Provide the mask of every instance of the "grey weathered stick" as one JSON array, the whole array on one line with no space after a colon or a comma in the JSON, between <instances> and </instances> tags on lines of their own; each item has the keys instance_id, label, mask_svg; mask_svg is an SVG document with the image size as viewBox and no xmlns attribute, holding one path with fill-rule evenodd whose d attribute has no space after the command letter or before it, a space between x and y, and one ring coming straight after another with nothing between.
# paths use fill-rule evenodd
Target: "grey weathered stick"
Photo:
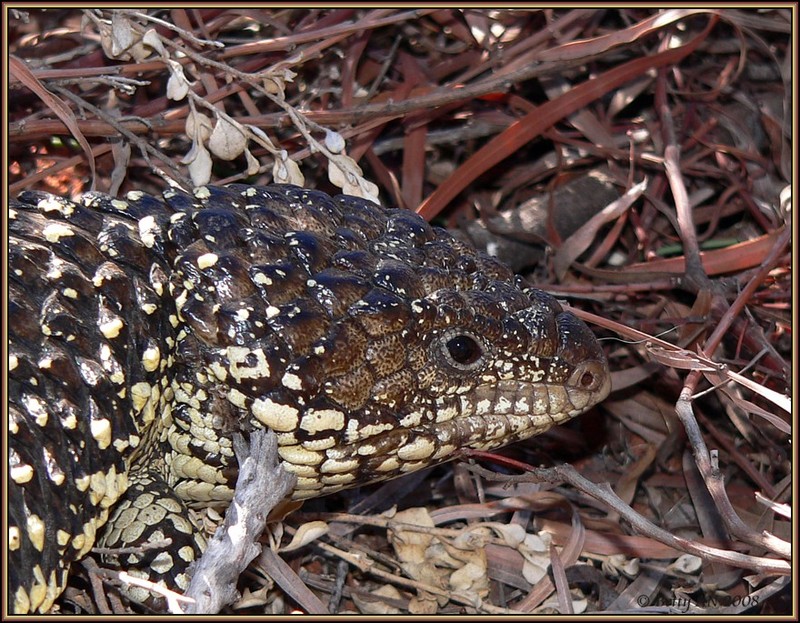
<instances>
[{"instance_id":1,"label":"grey weathered stick","mask_svg":"<svg viewBox=\"0 0 800 623\"><path fill-rule=\"evenodd\" d=\"M186 607L186 614L210 614L219 612L223 607L235 601L239 596L236 586L239 577L249 564L262 551L258 540L264 529L269 512L294 489L296 478L281 467L277 452L277 442L275 434L270 430L260 430L251 434L249 451L246 442L241 435L234 435L234 449L241 466L233 500L222 523L196 567L186 596L194 599L195 603Z\"/></svg>"}]
</instances>

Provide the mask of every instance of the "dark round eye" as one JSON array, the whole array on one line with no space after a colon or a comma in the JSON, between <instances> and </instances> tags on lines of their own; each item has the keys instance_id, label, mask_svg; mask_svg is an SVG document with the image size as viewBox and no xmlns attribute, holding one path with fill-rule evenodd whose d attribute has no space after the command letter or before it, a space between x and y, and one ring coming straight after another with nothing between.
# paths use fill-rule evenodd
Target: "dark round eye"
<instances>
[{"instance_id":1,"label":"dark round eye","mask_svg":"<svg viewBox=\"0 0 800 623\"><path fill-rule=\"evenodd\" d=\"M473 363L479 359L483 353L482 346L471 336L462 334L451 338L446 343L446 347L450 355L455 362L464 365L468 365Z\"/></svg>"},{"instance_id":2,"label":"dark round eye","mask_svg":"<svg viewBox=\"0 0 800 623\"><path fill-rule=\"evenodd\" d=\"M443 353L448 364L453 367L460 370L473 370L483 365L486 350L485 346L481 340L475 336L468 333L458 332L454 332L447 335L443 336L441 344Z\"/></svg>"}]
</instances>

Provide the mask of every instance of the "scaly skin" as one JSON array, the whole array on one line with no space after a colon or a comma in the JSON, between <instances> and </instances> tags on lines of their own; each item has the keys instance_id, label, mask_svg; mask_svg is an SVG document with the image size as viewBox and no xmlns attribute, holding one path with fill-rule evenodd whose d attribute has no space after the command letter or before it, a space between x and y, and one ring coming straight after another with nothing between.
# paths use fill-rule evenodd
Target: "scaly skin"
<instances>
[{"instance_id":1,"label":"scaly skin","mask_svg":"<svg viewBox=\"0 0 800 623\"><path fill-rule=\"evenodd\" d=\"M185 566L201 551L204 543L187 516L186 505L226 505L237 475L230 434L265 427L275 430L284 467L299 477L293 497L303 499L390 478L451 459L461 448L491 449L538 434L590 408L608 395L610 379L604 355L591 331L550 296L527 285L506 268L407 211L383 209L358 198L327 195L290 186L201 188L193 196L168 190L162 200L132 192L123 201L92 193L80 204L42 193L26 193L10 204L9 301L9 599L15 612L47 611L63 589L71 563L85 555L103 532L102 545L119 546L173 536L172 547L106 561L178 589L186 586Z\"/></svg>"}]
</instances>

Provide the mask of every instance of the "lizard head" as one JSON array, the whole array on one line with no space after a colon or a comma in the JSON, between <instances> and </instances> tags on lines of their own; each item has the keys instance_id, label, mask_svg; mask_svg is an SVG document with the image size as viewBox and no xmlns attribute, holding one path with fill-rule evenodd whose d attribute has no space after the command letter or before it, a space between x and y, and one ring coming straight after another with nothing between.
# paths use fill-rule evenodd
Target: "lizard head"
<instances>
[{"instance_id":1,"label":"lizard head","mask_svg":"<svg viewBox=\"0 0 800 623\"><path fill-rule=\"evenodd\" d=\"M491 449L538 434L591 408L609 394L610 378L604 353L589 328L548 294L530 286L504 266L406 210L387 210L353 197L335 197L291 187L245 188L232 214L216 209L191 215L201 234L178 258L172 283L180 317L199 340L209 373L239 412L237 417L256 427L267 426L276 432L285 467L299 476L296 497L311 497L355 485L389 478L454 458L462 448Z\"/></svg>"}]
</instances>

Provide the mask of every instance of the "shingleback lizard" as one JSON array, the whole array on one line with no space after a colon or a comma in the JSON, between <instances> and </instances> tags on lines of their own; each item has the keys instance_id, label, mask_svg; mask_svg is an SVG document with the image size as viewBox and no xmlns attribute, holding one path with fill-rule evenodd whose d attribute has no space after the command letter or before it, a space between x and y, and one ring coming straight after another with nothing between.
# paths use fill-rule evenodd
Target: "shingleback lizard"
<instances>
[{"instance_id":1,"label":"shingleback lizard","mask_svg":"<svg viewBox=\"0 0 800 623\"><path fill-rule=\"evenodd\" d=\"M547 294L531 287L505 267L406 210L381 208L365 200L282 185L202 187L192 195L170 189L159 199L134 191L121 200L90 192L78 203L44 193L26 192L9 204L8 608L19 613L48 611L64 588L70 565L99 543L112 548L172 536L172 547L119 556L110 562L178 589L187 586L186 566L201 552L203 541L187 514L187 506L226 505L237 477L231 434L269 426L277 434L282 464L299 479L293 497L303 499L390 478L451 459L463 448L491 449L538 434L590 408L608 395L611 380L603 353L590 329Z\"/></svg>"}]
</instances>

